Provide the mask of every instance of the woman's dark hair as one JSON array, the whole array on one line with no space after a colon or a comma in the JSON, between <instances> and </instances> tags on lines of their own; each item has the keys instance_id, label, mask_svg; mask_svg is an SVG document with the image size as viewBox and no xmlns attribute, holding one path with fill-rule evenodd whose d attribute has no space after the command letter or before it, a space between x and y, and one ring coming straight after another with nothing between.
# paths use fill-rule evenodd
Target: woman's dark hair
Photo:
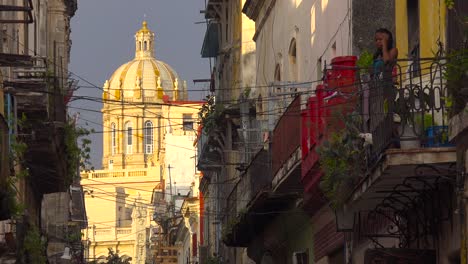
<instances>
[{"instance_id":1,"label":"woman's dark hair","mask_svg":"<svg viewBox=\"0 0 468 264\"><path fill-rule=\"evenodd\" d=\"M388 38L387 49L390 50L392 49L394 44L393 35L388 29L384 28L380 28L376 30L375 33L383 33L388 35ZM382 51L378 49L374 54L374 59L382 55Z\"/></svg>"}]
</instances>

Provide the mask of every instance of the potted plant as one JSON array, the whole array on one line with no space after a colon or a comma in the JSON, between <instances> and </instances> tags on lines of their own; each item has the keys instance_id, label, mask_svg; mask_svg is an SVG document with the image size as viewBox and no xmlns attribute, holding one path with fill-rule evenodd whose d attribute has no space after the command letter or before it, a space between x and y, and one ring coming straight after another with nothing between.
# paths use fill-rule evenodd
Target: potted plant
<instances>
[{"instance_id":1,"label":"potted plant","mask_svg":"<svg viewBox=\"0 0 468 264\"><path fill-rule=\"evenodd\" d=\"M420 95L421 92L417 94L418 89L416 87L412 93L409 89L401 89L397 101L396 99L395 111L397 118L393 118L397 124L400 143L401 149L421 148L421 137L424 136L424 129L432 125L432 115L424 113ZM423 101L427 103L427 98Z\"/></svg>"}]
</instances>

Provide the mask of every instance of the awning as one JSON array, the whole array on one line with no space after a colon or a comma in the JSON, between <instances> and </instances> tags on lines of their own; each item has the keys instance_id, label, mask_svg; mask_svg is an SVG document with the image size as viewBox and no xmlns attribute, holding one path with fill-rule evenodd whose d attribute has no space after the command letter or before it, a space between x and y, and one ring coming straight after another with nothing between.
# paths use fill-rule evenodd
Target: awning
<instances>
[{"instance_id":1,"label":"awning","mask_svg":"<svg viewBox=\"0 0 468 264\"><path fill-rule=\"evenodd\" d=\"M212 22L208 24L207 31L206 31L203 43L201 53L202 58L208 58L215 57L218 55L219 49L219 24L217 23Z\"/></svg>"}]
</instances>

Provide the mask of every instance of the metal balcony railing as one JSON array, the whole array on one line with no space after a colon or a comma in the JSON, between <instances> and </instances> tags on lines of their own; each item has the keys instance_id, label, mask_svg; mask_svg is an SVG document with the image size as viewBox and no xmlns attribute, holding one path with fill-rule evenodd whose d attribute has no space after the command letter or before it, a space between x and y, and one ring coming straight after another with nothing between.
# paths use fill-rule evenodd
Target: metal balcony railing
<instances>
[{"instance_id":1,"label":"metal balcony railing","mask_svg":"<svg viewBox=\"0 0 468 264\"><path fill-rule=\"evenodd\" d=\"M359 77L359 92L360 96L357 111L362 117L362 132L372 134L372 142L369 152L371 162L377 160L388 147L405 149L427 147L441 147L448 146L448 131L446 111L446 99L448 95L443 76L443 63L435 58L416 61L399 60L396 66L396 71L374 75L365 75ZM418 74L414 74L415 63L419 63L418 68Z\"/></svg>"},{"instance_id":2,"label":"metal balcony railing","mask_svg":"<svg viewBox=\"0 0 468 264\"><path fill-rule=\"evenodd\" d=\"M296 96L294 100L289 104L279 120L273 132L272 143L272 171L275 175L279 169L285 164L292 155L301 145L301 139L300 135L301 127L301 96Z\"/></svg>"},{"instance_id":3,"label":"metal balcony railing","mask_svg":"<svg viewBox=\"0 0 468 264\"><path fill-rule=\"evenodd\" d=\"M156 177L157 175L152 174L151 170L145 169L143 170L98 170L91 172L82 172L81 174L81 178L84 179L90 179L111 178L132 177L145 177L149 176Z\"/></svg>"},{"instance_id":4,"label":"metal balcony railing","mask_svg":"<svg viewBox=\"0 0 468 264\"><path fill-rule=\"evenodd\" d=\"M327 70L323 85L317 85L314 95L309 98L302 117L302 175L304 183L313 187L317 185L322 174L315 170L320 159L316 149L335 132L345 127L341 117L351 114L358 115L362 122L359 126L362 137L366 139L365 147L367 167L373 167L383 156L388 148L415 149L451 146L448 142L448 131L446 110L448 93L444 79L444 60L433 58L414 60L398 60L394 67L378 73L372 70L362 73L362 69L356 68L354 56L354 64L350 59L348 65L332 64L331 68Z\"/></svg>"}]
</instances>

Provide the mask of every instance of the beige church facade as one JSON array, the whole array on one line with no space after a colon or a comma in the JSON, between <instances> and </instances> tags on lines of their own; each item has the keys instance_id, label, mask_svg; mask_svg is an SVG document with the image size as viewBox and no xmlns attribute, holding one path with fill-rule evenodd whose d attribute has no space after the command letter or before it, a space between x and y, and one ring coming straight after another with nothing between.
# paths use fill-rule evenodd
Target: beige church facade
<instances>
[{"instance_id":1,"label":"beige church facade","mask_svg":"<svg viewBox=\"0 0 468 264\"><path fill-rule=\"evenodd\" d=\"M202 102L188 101L186 82L181 82L176 72L166 63L155 59L154 48L154 33L148 29L147 23L143 22L142 28L135 34L135 58L119 67L105 83L103 89L103 149L102 170L81 173L81 183L86 193L85 198L89 228L83 231L87 246L86 251L88 260L104 260L108 253L108 248L118 251L119 255L132 258L131 264L153 263L153 257L150 249L160 227L153 221L154 215L166 212L168 203L174 200L172 196L190 191L198 180L195 168L195 157L196 150L193 143L196 135L198 113Z\"/></svg>"}]
</instances>

